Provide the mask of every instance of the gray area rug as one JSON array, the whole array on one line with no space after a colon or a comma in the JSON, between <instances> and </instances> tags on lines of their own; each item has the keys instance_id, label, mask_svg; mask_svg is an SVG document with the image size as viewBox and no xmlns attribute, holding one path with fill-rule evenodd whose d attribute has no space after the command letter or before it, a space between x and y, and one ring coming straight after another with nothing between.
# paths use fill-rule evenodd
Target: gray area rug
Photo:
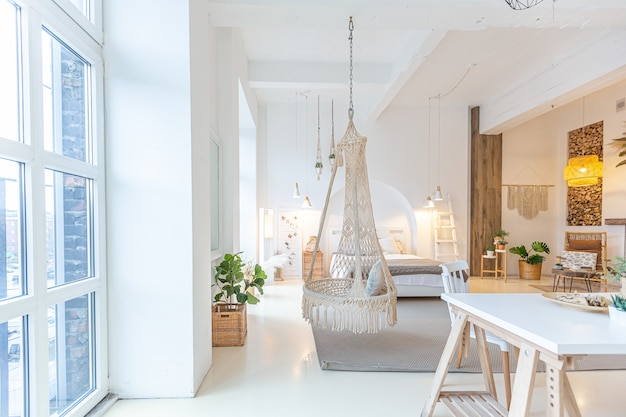
<instances>
[{"instance_id":1,"label":"gray area rug","mask_svg":"<svg viewBox=\"0 0 626 417\"><path fill-rule=\"evenodd\" d=\"M438 298L399 298L397 307L398 321L395 327L386 329L376 334L354 334L350 332L338 332L312 327L320 367L326 370L349 371L427 372L435 372L450 330L450 319L446 303ZM577 370L589 370L626 369L626 355L612 356L595 355L579 359ZM471 339L470 357L464 358L460 369L456 367L455 362L451 365L450 372L481 372L475 340ZM489 344L489 351L494 372L502 372L501 352L498 346ZM511 370L515 370L515 354L510 352ZM540 371L543 365L540 361Z\"/></svg>"}]
</instances>

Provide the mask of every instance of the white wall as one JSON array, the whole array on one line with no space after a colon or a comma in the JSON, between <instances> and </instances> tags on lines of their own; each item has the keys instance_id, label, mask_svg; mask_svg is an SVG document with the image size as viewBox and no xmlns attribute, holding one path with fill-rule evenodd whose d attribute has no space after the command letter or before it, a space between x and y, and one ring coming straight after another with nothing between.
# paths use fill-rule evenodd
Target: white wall
<instances>
[{"instance_id":1,"label":"white wall","mask_svg":"<svg viewBox=\"0 0 626 417\"><path fill-rule=\"evenodd\" d=\"M402 106L390 107L374 122L359 119L358 104L354 122L359 134L368 137L367 156L369 180L392 186L403 195L413 209L417 227L417 240L415 250L420 256L434 257L431 212L422 208L423 202L429 193L434 193L437 183L437 117L431 110L430 175L429 179L428 141L429 137L428 108L424 106L406 107ZM316 156L317 126L317 97L309 98L308 125L306 121L304 98L300 97L298 109L298 132L296 141L296 110L294 102L286 104L272 104L267 106L267 185L267 207L276 209L299 208L302 200L293 200L292 195L294 183L299 182L302 195L309 195L314 207L308 210L302 210L303 228L302 236L305 244L309 235L317 235L320 215L323 208L330 179L330 167L327 157L329 152L331 129L331 114L330 103L322 101L320 113L322 155L324 168L321 180L317 182L314 165ZM440 171L440 184L444 193L449 193L453 201L459 241L460 258L467 257L468 180L469 169L468 164L469 139L468 109L464 107L451 107L442 103L440 149L439 153ZM335 142L342 140L347 124L347 105L335 102ZM333 188L333 193L343 188L345 171L339 170ZM308 129L308 144L306 138L305 123Z\"/></svg>"},{"instance_id":2,"label":"white wall","mask_svg":"<svg viewBox=\"0 0 626 417\"><path fill-rule=\"evenodd\" d=\"M186 3L110 0L104 4L105 45L105 80L107 160L107 181L109 316L109 370L111 390L124 398L167 397L192 397L211 364L210 299L210 241L208 179L208 136L211 104L210 33L205 5L198 0ZM141 18L148 8L150 18Z\"/></svg>"},{"instance_id":3,"label":"white wall","mask_svg":"<svg viewBox=\"0 0 626 417\"><path fill-rule=\"evenodd\" d=\"M563 177L563 169L567 162L567 132L583 127L583 100L577 100L503 133L503 183L533 184L537 183L555 185L549 191L549 209L531 220L527 220L506 208L506 192L503 192L502 227L510 232L509 246L528 245L535 240L545 241L551 249L544 273L556 261L555 256L562 252L565 230L593 231L599 230L608 232L608 257L624 254L624 226L604 226L604 218L626 218L624 207L626 199L626 167L614 168L619 159L615 150L608 146L612 138L621 137L625 129L626 111L616 113L616 101L626 96L626 81L586 96L584 100L584 125L604 120L603 225L595 227L566 227L566 214L567 187ZM509 254L508 273L517 274L517 257Z\"/></svg>"}]
</instances>

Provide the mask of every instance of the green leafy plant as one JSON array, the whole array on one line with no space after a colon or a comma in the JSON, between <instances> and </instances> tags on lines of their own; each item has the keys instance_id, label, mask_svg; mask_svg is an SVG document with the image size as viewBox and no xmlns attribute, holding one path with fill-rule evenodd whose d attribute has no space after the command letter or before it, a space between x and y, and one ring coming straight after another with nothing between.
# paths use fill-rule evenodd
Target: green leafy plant
<instances>
[{"instance_id":1,"label":"green leafy plant","mask_svg":"<svg viewBox=\"0 0 626 417\"><path fill-rule=\"evenodd\" d=\"M493 251L495 250L495 246L493 245L489 245L487 246L486 247L486 251Z\"/></svg>"},{"instance_id":2,"label":"green leafy plant","mask_svg":"<svg viewBox=\"0 0 626 417\"><path fill-rule=\"evenodd\" d=\"M503 238L509 235L509 232L505 231L507 230L500 229L493 232L492 237L497 238L497 237L501 237Z\"/></svg>"},{"instance_id":3,"label":"green leafy plant","mask_svg":"<svg viewBox=\"0 0 626 417\"><path fill-rule=\"evenodd\" d=\"M215 267L215 285L219 288L219 292L214 295L214 301L229 304L257 304L260 300L251 292L256 288L261 296L263 293L263 288L267 275L259 264L245 263L240 256L242 252L234 254L225 254L220 264Z\"/></svg>"},{"instance_id":4,"label":"green leafy plant","mask_svg":"<svg viewBox=\"0 0 626 417\"><path fill-rule=\"evenodd\" d=\"M617 309L618 310L626 312L626 298L623 296L619 294L612 294L611 297L611 305Z\"/></svg>"},{"instance_id":5,"label":"green leafy plant","mask_svg":"<svg viewBox=\"0 0 626 417\"><path fill-rule=\"evenodd\" d=\"M613 141L610 145L619 152L617 156L622 157L626 156L626 136L620 138L612 139ZM618 167L622 165L626 165L626 159L623 159L615 166ZM623 135L626 135L626 132L624 132Z\"/></svg>"},{"instance_id":6,"label":"green leafy plant","mask_svg":"<svg viewBox=\"0 0 626 417\"><path fill-rule=\"evenodd\" d=\"M626 258L619 256L615 256L614 258L606 262L606 265L608 273L607 279L614 281L620 281L621 278L626 278Z\"/></svg>"},{"instance_id":7,"label":"green leafy plant","mask_svg":"<svg viewBox=\"0 0 626 417\"><path fill-rule=\"evenodd\" d=\"M520 256L520 260L524 261L531 265L539 264L543 263L546 258L539 253L544 253L549 254L550 250L547 244L539 241L536 241L531 244L531 250L537 253L532 253L528 251L524 245L513 247L509 249L510 253Z\"/></svg>"},{"instance_id":8,"label":"green leafy plant","mask_svg":"<svg viewBox=\"0 0 626 417\"><path fill-rule=\"evenodd\" d=\"M323 166L322 162L319 161L315 163L315 168L323 168Z\"/></svg>"},{"instance_id":9,"label":"green leafy plant","mask_svg":"<svg viewBox=\"0 0 626 417\"><path fill-rule=\"evenodd\" d=\"M499 239L501 240L496 240L495 244L496 243L498 245L505 245L509 243L509 242L503 239Z\"/></svg>"}]
</instances>

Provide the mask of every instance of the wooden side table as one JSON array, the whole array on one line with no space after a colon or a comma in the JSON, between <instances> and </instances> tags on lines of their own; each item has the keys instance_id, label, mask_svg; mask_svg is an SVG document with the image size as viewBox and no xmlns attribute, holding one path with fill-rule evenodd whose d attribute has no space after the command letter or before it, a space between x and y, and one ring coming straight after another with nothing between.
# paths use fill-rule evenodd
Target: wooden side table
<instances>
[{"instance_id":1,"label":"wooden side table","mask_svg":"<svg viewBox=\"0 0 626 417\"><path fill-rule=\"evenodd\" d=\"M485 273L493 274L496 280L500 277L504 278L504 282L507 282L507 258L505 249L497 249L494 256L482 255L481 262L481 279L483 279ZM491 262L492 259L494 264L493 269L485 269L485 260L489 260L486 262Z\"/></svg>"},{"instance_id":2,"label":"wooden side table","mask_svg":"<svg viewBox=\"0 0 626 417\"><path fill-rule=\"evenodd\" d=\"M318 251L315 257L315 263L313 267L312 279L319 279L323 278L323 251ZM303 280L306 280L308 277L309 268L311 267L311 262L314 252L308 251L303 251Z\"/></svg>"}]
</instances>

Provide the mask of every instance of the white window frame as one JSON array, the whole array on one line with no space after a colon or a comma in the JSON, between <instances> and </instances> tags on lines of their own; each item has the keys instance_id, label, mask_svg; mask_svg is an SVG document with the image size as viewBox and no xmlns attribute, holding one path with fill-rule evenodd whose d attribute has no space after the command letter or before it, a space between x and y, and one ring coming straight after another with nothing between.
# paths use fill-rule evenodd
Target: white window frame
<instances>
[{"instance_id":1,"label":"white window frame","mask_svg":"<svg viewBox=\"0 0 626 417\"><path fill-rule=\"evenodd\" d=\"M106 248L104 137L103 65L101 11L101 0L92 0L95 24L90 22L67 0L11 0L22 8L22 31L24 115L24 144L0 139L0 156L25 164L25 199L26 247L27 295L0 302L0 321L6 321L16 317L28 316L28 334L23 336L28 345L28 385L23 388L29 392L27 408L30 416L46 416L49 412L48 328L47 307L87 294L94 294L94 313L95 339L93 345L95 356L95 389L82 401L62 414L66 416L83 416L107 395L109 389L107 347ZM92 163L78 161L52 152L44 151L42 117L43 113L41 32L43 25L90 64L92 89L88 109L91 113ZM46 242L45 205L45 168L93 179L93 193L94 277L47 289ZM59 6L66 8L65 13Z\"/></svg>"}]
</instances>

